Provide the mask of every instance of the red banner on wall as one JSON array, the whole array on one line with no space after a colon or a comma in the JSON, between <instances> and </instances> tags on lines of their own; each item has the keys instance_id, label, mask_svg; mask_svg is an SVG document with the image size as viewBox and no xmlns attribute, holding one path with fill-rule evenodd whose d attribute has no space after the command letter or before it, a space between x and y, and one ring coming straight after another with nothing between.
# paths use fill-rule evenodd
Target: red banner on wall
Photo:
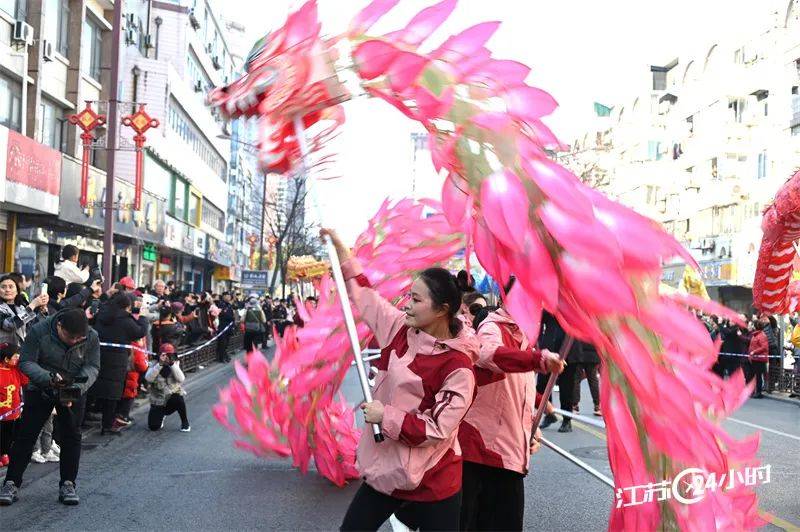
<instances>
[{"instance_id":1,"label":"red banner on wall","mask_svg":"<svg viewBox=\"0 0 800 532\"><path fill-rule=\"evenodd\" d=\"M8 131L8 145L6 171L6 180L58 197L60 189L61 153L37 142L14 131ZM15 202L15 198L9 196L8 201Z\"/></svg>"}]
</instances>

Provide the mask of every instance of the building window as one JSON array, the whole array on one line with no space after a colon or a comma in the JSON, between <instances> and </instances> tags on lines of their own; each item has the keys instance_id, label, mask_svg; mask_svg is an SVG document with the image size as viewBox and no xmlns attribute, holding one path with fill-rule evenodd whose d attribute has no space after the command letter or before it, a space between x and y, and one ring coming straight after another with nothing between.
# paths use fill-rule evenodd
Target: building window
<instances>
[{"instance_id":1,"label":"building window","mask_svg":"<svg viewBox=\"0 0 800 532\"><path fill-rule=\"evenodd\" d=\"M54 149L64 152L66 142L66 126L67 122L64 116L64 110L55 104L43 99L40 107L41 117L41 124L40 137L42 143Z\"/></svg>"},{"instance_id":2,"label":"building window","mask_svg":"<svg viewBox=\"0 0 800 532\"><path fill-rule=\"evenodd\" d=\"M666 90L667 84L667 71L653 71L653 90Z\"/></svg>"},{"instance_id":3,"label":"building window","mask_svg":"<svg viewBox=\"0 0 800 532\"><path fill-rule=\"evenodd\" d=\"M177 177L174 177L170 200L170 214L176 218L186 222L187 219L187 192L188 184L183 180Z\"/></svg>"},{"instance_id":4,"label":"building window","mask_svg":"<svg viewBox=\"0 0 800 532\"><path fill-rule=\"evenodd\" d=\"M102 28L87 14L83 24L81 67L82 72L99 82L101 75L102 49Z\"/></svg>"},{"instance_id":5,"label":"building window","mask_svg":"<svg viewBox=\"0 0 800 532\"><path fill-rule=\"evenodd\" d=\"M26 0L0 0L0 9L17 20L26 20Z\"/></svg>"},{"instance_id":6,"label":"building window","mask_svg":"<svg viewBox=\"0 0 800 532\"><path fill-rule=\"evenodd\" d=\"M189 197L188 218L188 223L194 226L198 226L200 222L199 218L200 212L200 206L201 200L200 196L192 192Z\"/></svg>"},{"instance_id":7,"label":"building window","mask_svg":"<svg viewBox=\"0 0 800 532\"><path fill-rule=\"evenodd\" d=\"M213 146L201 132L200 130L175 100L171 98L168 110L168 121L171 129L181 137L192 149L214 172L218 176L227 183L227 165L225 161Z\"/></svg>"},{"instance_id":8,"label":"building window","mask_svg":"<svg viewBox=\"0 0 800 532\"><path fill-rule=\"evenodd\" d=\"M197 57L193 51L190 51L187 60L187 74L185 77L190 84L191 88L197 92L204 93L214 86L209 77L201 66Z\"/></svg>"},{"instance_id":9,"label":"building window","mask_svg":"<svg viewBox=\"0 0 800 532\"><path fill-rule=\"evenodd\" d=\"M4 76L0 75L0 125L2 125L19 132L21 128L21 87L20 83L15 82Z\"/></svg>"},{"instance_id":10,"label":"building window","mask_svg":"<svg viewBox=\"0 0 800 532\"><path fill-rule=\"evenodd\" d=\"M221 232L225 232L224 213L208 201L204 201L202 207L202 222L207 225Z\"/></svg>"},{"instance_id":11,"label":"building window","mask_svg":"<svg viewBox=\"0 0 800 532\"><path fill-rule=\"evenodd\" d=\"M44 39L52 43L55 49L65 57L68 53L69 29L69 0L45 0L44 26L43 33Z\"/></svg>"},{"instance_id":12,"label":"building window","mask_svg":"<svg viewBox=\"0 0 800 532\"><path fill-rule=\"evenodd\" d=\"M758 154L757 173L757 179L763 179L767 177L767 154L766 150L765 150Z\"/></svg>"}]
</instances>

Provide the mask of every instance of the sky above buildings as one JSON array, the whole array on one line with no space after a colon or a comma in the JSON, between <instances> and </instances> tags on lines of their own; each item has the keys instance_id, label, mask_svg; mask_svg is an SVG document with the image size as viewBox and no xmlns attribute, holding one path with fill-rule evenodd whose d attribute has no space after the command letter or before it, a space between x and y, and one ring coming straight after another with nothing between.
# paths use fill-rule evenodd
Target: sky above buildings
<instances>
[{"instance_id":1,"label":"sky above buildings","mask_svg":"<svg viewBox=\"0 0 800 532\"><path fill-rule=\"evenodd\" d=\"M673 0L667 3L653 0L462 0L448 22L429 40L434 46L455 32L482 21L498 20L503 23L488 45L495 57L520 60L533 68L527 83L548 90L559 102L560 108L546 121L566 143L580 134L592 118L594 101L610 105L626 101L649 87L649 64L664 65L679 55L704 53L713 42L742 39L766 29L772 22L774 12L786 9L787 0ZM411 193L412 153L410 134L418 129L397 111L382 102L361 98L344 104L348 120L333 148L338 152L338 179L320 183L318 194L325 224L335 227L351 243L386 196L398 199ZM218 4L225 16L244 23L251 42L282 24L289 10L300 3L289 0L223 0ZM318 0L324 34L340 33L367 0ZM417 11L436 2L432 0L404 0L370 31L378 35L404 26ZM435 185L422 188L434 192Z\"/></svg>"}]
</instances>

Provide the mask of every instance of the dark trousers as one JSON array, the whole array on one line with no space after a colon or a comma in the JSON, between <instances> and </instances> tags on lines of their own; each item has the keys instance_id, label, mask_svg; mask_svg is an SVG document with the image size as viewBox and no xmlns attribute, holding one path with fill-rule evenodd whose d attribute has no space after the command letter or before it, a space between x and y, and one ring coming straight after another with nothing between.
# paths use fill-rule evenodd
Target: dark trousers
<instances>
[{"instance_id":1,"label":"dark trousers","mask_svg":"<svg viewBox=\"0 0 800 532\"><path fill-rule=\"evenodd\" d=\"M68 481L75 482L78 473L81 449L81 436L80 422L85 404L85 395L68 407L64 406L37 390L25 390L24 395L25 406L22 413L10 454L10 461L5 480L14 482L17 487L21 486L23 475L30 461L36 439L55 406L57 414L55 418L60 436L60 475L61 483Z\"/></svg>"},{"instance_id":2,"label":"dark trousers","mask_svg":"<svg viewBox=\"0 0 800 532\"><path fill-rule=\"evenodd\" d=\"M517 472L465 461L463 467L463 498L461 507L460 530L501 531L522 530L524 511L524 475Z\"/></svg>"},{"instance_id":3,"label":"dark trousers","mask_svg":"<svg viewBox=\"0 0 800 532\"><path fill-rule=\"evenodd\" d=\"M225 362L230 360L227 351L230 339L230 328L217 338L217 348L216 353L218 362Z\"/></svg>"},{"instance_id":4,"label":"dark trousers","mask_svg":"<svg viewBox=\"0 0 800 532\"><path fill-rule=\"evenodd\" d=\"M131 409L134 403L134 398L124 398L117 402L117 406L116 415L124 418L128 418L130 414Z\"/></svg>"},{"instance_id":5,"label":"dark trousers","mask_svg":"<svg viewBox=\"0 0 800 532\"><path fill-rule=\"evenodd\" d=\"M575 402L574 394L575 384L575 380L577 376L576 368L577 364L573 363L568 363L565 367L563 372L558 376L557 381L559 387L560 409L571 412Z\"/></svg>"},{"instance_id":6,"label":"dark trousers","mask_svg":"<svg viewBox=\"0 0 800 532\"><path fill-rule=\"evenodd\" d=\"M759 362L751 361L750 364L753 377L756 379L756 395L761 395L763 391L764 384L764 380L767 369L767 362Z\"/></svg>"},{"instance_id":7,"label":"dark trousers","mask_svg":"<svg viewBox=\"0 0 800 532\"><path fill-rule=\"evenodd\" d=\"M574 394L574 404L577 405L580 401L580 389L581 383L580 372L582 368L586 375L594 405L597 408L600 404L600 397L598 371L598 363L576 363L576 372Z\"/></svg>"},{"instance_id":8,"label":"dark trousers","mask_svg":"<svg viewBox=\"0 0 800 532\"><path fill-rule=\"evenodd\" d=\"M155 405L151 406L148 416L148 426L151 431L159 430L165 417L178 411L182 424L189 425L186 406L184 397L179 394L172 394L167 400L165 405Z\"/></svg>"},{"instance_id":9,"label":"dark trousers","mask_svg":"<svg viewBox=\"0 0 800 532\"><path fill-rule=\"evenodd\" d=\"M102 428L106 430L110 429L116 416L117 409L118 405L118 400L106 399L102 399Z\"/></svg>"},{"instance_id":10,"label":"dark trousers","mask_svg":"<svg viewBox=\"0 0 800 532\"><path fill-rule=\"evenodd\" d=\"M376 530L394 513L406 506L413 506L417 525L421 531L458 530L461 496L460 492L444 500L433 502L409 502L386 495L375 490L365 483L363 483L352 500L340 528L343 531L355 531Z\"/></svg>"},{"instance_id":11,"label":"dark trousers","mask_svg":"<svg viewBox=\"0 0 800 532\"><path fill-rule=\"evenodd\" d=\"M243 339L243 344L244 350L248 353L252 351L256 348L258 343L262 342L262 333L254 331L245 331Z\"/></svg>"},{"instance_id":12,"label":"dark trousers","mask_svg":"<svg viewBox=\"0 0 800 532\"><path fill-rule=\"evenodd\" d=\"M9 454L15 435L17 423L17 420L4 420L0 422L0 456Z\"/></svg>"}]
</instances>

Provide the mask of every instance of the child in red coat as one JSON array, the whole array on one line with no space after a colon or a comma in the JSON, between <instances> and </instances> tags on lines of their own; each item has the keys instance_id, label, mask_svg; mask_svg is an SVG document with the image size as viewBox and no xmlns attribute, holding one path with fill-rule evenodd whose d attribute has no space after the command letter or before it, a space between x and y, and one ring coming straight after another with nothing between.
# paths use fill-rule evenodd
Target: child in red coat
<instances>
[{"instance_id":1,"label":"child in red coat","mask_svg":"<svg viewBox=\"0 0 800 532\"><path fill-rule=\"evenodd\" d=\"M20 357L18 348L15 344L1 343L0 348L0 467L8 466L9 460L8 454L13 441L16 425L21 413L21 405L22 389L28 382L28 378L19 370L18 363Z\"/></svg>"},{"instance_id":2,"label":"child in red coat","mask_svg":"<svg viewBox=\"0 0 800 532\"><path fill-rule=\"evenodd\" d=\"M129 362L129 369L126 375L125 385L121 401L118 404L116 415L116 422L121 425L129 425L134 421L130 417L130 412L138 392L140 374L148 369L147 357L145 353L146 343L145 337L141 339L133 342Z\"/></svg>"}]
</instances>

